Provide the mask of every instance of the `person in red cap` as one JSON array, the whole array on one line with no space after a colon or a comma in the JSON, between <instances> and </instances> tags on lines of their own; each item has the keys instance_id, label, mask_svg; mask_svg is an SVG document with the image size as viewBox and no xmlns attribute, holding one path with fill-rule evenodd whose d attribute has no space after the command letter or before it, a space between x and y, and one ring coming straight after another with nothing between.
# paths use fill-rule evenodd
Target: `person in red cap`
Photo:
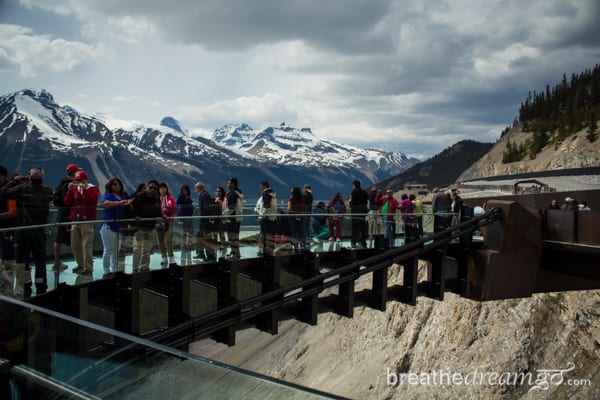
<instances>
[{"instance_id":1,"label":"person in red cap","mask_svg":"<svg viewBox=\"0 0 600 400\"><path fill-rule=\"evenodd\" d=\"M69 189L65 195L64 200L65 205L70 206L70 219L74 222L71 227L71 233L70 238L73 255L77 263L77 267L73 269L73 272L86 276L91 276L93 271L93 246L94 226L93 222L85 223L81 223L87 221L95 221L97 218L96 211L99 193L98 188L94 185L89 183L87 174L83 170L79 170L75 174L72 182L68 185Z\"/></svg>"},{"instance_id":2,"label":"person in red cap","mask_svg":"<svg viewBox=\"0 0 600 400\"><path fill-rule=\"evenodd\" d=\"M75 174L80 168L76 165L71 163L67 165L66 170L67 175L61 179L60 183L54 190L53 203L56 208L57 206L57 217L56 221L59 223L53 246L54 254L54 271L59 271L68 268L65 264L61 262L60 258L63 244L64 245L70 246L70 234L66 223L70 221L69 215L70 209L64 203L64 196L68 190L68 186L72 181Z\"/></svg>"}]
</instances>

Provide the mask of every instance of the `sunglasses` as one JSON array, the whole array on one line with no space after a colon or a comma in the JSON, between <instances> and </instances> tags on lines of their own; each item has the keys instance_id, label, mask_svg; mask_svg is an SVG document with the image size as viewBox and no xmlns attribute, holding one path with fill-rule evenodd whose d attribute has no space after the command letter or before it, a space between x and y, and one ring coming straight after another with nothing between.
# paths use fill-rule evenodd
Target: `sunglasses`
<instances>
[{"instance_id":1,"label":"sunglasses","mask_svg":"<svg viewBox=\"0 0 600 400\"><path fill-rule=\"evenodd\" d=\"M151 190L158 190L158 187L154 186L149 186L148 189Z\"/></svg>"}]
</instances>

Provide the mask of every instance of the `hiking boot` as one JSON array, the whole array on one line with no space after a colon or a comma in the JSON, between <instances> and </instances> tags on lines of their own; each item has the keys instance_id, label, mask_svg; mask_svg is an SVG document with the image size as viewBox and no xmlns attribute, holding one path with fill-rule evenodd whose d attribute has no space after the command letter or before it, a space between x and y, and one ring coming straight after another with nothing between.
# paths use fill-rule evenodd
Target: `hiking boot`
<instances>
[{"instance_id":1,"label":"hiking boot","mask_svg":"<svg viewBox=\"0 0 600 400\"><path fill-rule=\"evenodd\" d=\"M78 275L83 276L91 276L92 274L92 270L84 268L83 268L77 272Z\"/></svg>"},{"instance_id":2,"label":"hiking boot","mask_svg":"<svg viewBox=\"0 0 600 400\"><path fill-rule=\"evenodd\" d=\"M54 264L53 269L51 269L55 272L58 272L66 270L68 267L67 265L61 262L58 264Z\"/></svg>"},{"instance_id":3,"label":"hiking boot","mask_svg":"<svg viewBox=\"0 0 600 400\"><path fill-rule=\"evenodd\" d=\"M78 273L82 272L85 268L82 266L78 266L74 268L73 268L72 272L74 273Z\"/></svg>"}]
</instances>

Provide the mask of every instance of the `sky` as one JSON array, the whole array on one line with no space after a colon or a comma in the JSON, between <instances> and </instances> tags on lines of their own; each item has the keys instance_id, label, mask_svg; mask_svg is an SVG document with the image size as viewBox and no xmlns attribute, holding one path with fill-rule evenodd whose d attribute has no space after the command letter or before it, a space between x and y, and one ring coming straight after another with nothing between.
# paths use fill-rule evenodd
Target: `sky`
<instances>
[{"instance_id":1,"label":"sky","mask_svg":"<svg viewBox=\"0 0 600 400\"><path fill-rule=\"evenodd\" d=\"M27 88L50 91L59 104L69 105L81 112L156 124L165 116L175 117L189 134L209 137L216 128L229 123L247 123L257 131L283 123L294 128L310 128L318 138L359 146L400 152L424 160L465 138L489 143L497 140L505 127L511 125L520 105L531 91L542 91L559 83L563 76L581 72L600 62L600 0L430 0L143 0L0 0L0 95Z\"/></svg>"}]
</instances>

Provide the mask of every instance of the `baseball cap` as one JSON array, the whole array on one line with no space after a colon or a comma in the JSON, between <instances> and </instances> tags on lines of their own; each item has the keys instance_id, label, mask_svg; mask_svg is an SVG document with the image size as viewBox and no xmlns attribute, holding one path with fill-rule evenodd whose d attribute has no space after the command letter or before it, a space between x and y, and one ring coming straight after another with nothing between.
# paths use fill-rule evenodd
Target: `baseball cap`
<instances>
[{"instance_id":1,"label":"baseball cap","mask_svg":"<svg viewBox=\"0 0 600 400\"><path fill-rule=\"evenodd\" d=\"M80 170L76 172L73 178L73 180L87 180L88 178L87 174L82 170Z\"/></svg>"},{"instance_id":2,"label":"baseball cap","mask_svg":"<svg viewBox=\"0 0 600 400\"><path fill-rule=\"evenodd\" d=\"M72 164L67 165L66 170L69 172L73 172L79 170L79 168L76 164L70 163Z\"/></svg>"}]
</instances>

